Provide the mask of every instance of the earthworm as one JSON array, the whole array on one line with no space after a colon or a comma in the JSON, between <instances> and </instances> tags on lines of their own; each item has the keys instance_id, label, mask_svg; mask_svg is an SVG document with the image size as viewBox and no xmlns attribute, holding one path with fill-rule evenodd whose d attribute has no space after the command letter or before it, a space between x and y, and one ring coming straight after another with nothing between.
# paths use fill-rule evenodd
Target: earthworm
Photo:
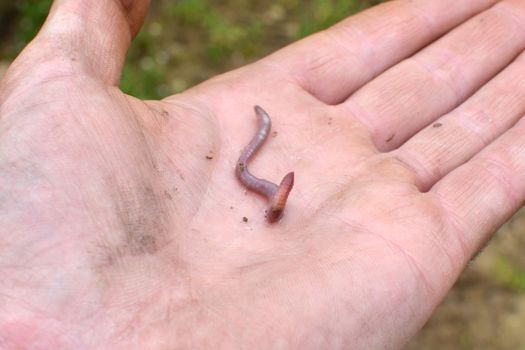
<instances>
[{"instance_id":1,"label":"earthworm","mask_svg":"<svg viewBox=\"0 0 525 350\"><path fill-rule=\"evenodd\" d=\"M242 184L249 189L259 193L267 197L270 202L270 206L266 211L266 219L270 222L277 222L282 216L289 194L292 189L294 182L294 172L287 173L278 185L266 180L257 178L248 171L248 162L265 141L269 133L271 126L271 120L268 114L259 106L254 106L255 113L259 120L259 126L254 136L248 145L244 149L236 165L236 174Z\"/></svg>"}]
</instances>

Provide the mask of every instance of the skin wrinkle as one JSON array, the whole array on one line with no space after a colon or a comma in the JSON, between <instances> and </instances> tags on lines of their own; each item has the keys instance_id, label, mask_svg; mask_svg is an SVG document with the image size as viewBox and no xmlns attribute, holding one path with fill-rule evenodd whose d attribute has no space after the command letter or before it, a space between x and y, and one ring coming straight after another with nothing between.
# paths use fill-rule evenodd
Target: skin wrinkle
<instances>
[{"instance_id":1,"label":"skin wrinkle","mask_svg":"<svg viewBox=\"0 0 525 350\"><path fill-rule=\"evenodd\" d=\"M441 195L440 191L436 191L435 194L438 198L439 203L441 208L443 208L443 212L447 214L443 216L445 224L449 227L450 231L455 233L454 237L457 237L461 247L463 256L467 258L466 262L471 261L482 251L481 247L478 251L473 254L468 253L473 250L468 246L467 242L468 238L466 233L468 229L461 226L462 219L458 216L454 207L448 203L445 196Z\"/></svg>"},{"instance_id":2,"label":"skin wrinkle","mask_svg":"<svg viewBox=\"0 0 525 350\"><path fill-rule=\"evenodd\" d=\"M338 106L343 108L342 115L349 114L355 121L363 126L363 128L369 132L367 138L371 140L377 150L382 151L379 144L377 135L379 132L374 123L370 122L370 118L371 114L352 97L354 96L350 96L348 100ZM347 109L348 113L345 111Z\"/></svg>"},{"instance_id":3,"label":"skin wrinkle","mask_svg":"<svg viewBox=\"0 0 525 350\"><path fill-rule=\"evenodd\" d=\"M45 73L45 78L36 80L34 78L39 74L37 69L37 74L33 74L30 82L26 85L22 84L23 88L20 88L20 84L8 92L6 88L7 84L2 86L0 90L1 96L0 111L7 107L11 101L14 101L12 109L13 108L17 114L21 111L20 106L16 102L19 97L36 90L40 87L44 87L46 84L58 82L62 80L67 81L73 77L81 79L87 79L90 77L80 75L68 69L56 75L49 74L49 71L58 71L55 68L51 69L51 67L56 67L56 61L52 65L50 62L42 63L42 65L38 64L38 69L41 69L45 70L47 63L50 63L50 69ZM11 77L11 71L8 72L2 82L7 82ZM59 65L62 69L65 66L59 63ZM53 101L46 100L46 103L52 103Z\"/></svg>"},{"instance_id":4,"label":"skin wrinkle","mask_svg":"<svg viewBox=\"0 0 525 350\"><path fill-rule=\"evenodd\" d=\"M387 238L385 235L368 231L368 235L372 237L376 237L385 242L393 251L397 251L401 253L410 269L414 274L415 279L422 282L425 289L429 295L434 295L436 291L434 287L430 283L426 275L423 270L412 255L408 251L391 239Z\"/></svg>"},{"instance_id":5,"label":"skin wrinkle","mask_svg":"<svg viewBox=\"0 0 525 350\"><path fill-rule=\"evenodd\" d=\"M294 75L295 79L294 82L299 86L307 93L320 102L329 103L328 101L323 101L322 97L316 92L316 85L314 84L306 78L308 76L310 71L321 71L327 67L331 67L336 62L342 58L332 53L327 53L324 55L318 55L309 61L308 67L308 71L306 73L301 71Z\"/></svg>"},{"instance_id":6,"label":"skin wrinkle","mask_svg":"<svg viewBox=\"0 0 525 350\"><path fill-rule=\"evenodd\" d=\"M318 101L308 90L304 88L300 78L294 75L289 74L288 69L284 68L280 59L274 59L275 54L262 59L259 63L262 67L266 67L268 71L272 71L275 77L277 75L279 80L281 84L286 83L289 87L298 89L299 90ZM275 74L276 69L280 74Z\"/></svg>"},{"instance_id":7,"label":"skin wrinkle","mask_svg":"<svg viewBox=\"0 0 525 350\"><path fill-rule=\"evenodd\" d=\"M452 252L450 248L455 248L455 246L449 246L448 242L444 241L442 237L448 237L442 234L440 238L439 233L445 232L445 228L444 225L440 225L439 231L431 230L423 231L428 236L430 241L447 257L450 264L450 269L452 270L454 261ZM420 194L423 196L431 196L436 199L433 202L433 207L427 212L436 213L432 221L433 222L440 223L444 216L443 214L444 212L440 202L434 194ZM463 256L466 256L466 248L463 240L459 239L460 249ZM406 217L396 216L397 219L404 218L402 219L407 219L413 216L411 215ZM396 212L402 211L402 208L396 208L395 211Z\"/></svg>"},{"instance_id":8,"label":"skin wrinkle","mask_svg":"<svg viewBox=\"0 0 525 350\"><path fill-rule=\"evenodd\" d=\"M418 189L422 192L428 192L435 182L435 179L441 178L440 167L429 167L425 159L420 158L420 154L409 149L405 149L401 150L397 149L391 152L391 156L399 162L399 164L403 166L413 173L415 179L415 183ZM435 170L430 173L429 169Z\"/></svg>"},{"instance_id":9,"label":"skin wrinkle","mask_svg":"<svg viewBox=\"0 0 525 350\"><path fill-rule=\"evenodd\" d=\"M12 112L13 116L10 115L10 112L4 112L0 111L0 113L3 113L3 123L0 130L0 133L6 135L14 130L18 127L17 123L20 119L24 117L29 120L31 119L30 112L34 112L36 110L41 109L45 106L54 106L61 102L61 101L57 96L57 100L48 100L38 101L17 109ZM9 124L5 125L7 119L11 119Z\"/></svg>"},{"instance_id":10,"label":"skin wrinkle","mask_svg":"<svg viewBox=\"0 0 525 350\"><path fill-rule=\"evenodd\" d=\"M440 214L443 221L443 229L451 231L457 233L452 237L456 238L459 243L459 248L460 246L462 256L463 256L467 262L469 257L465 231L459 224L460 220L457 216L455 212L451 209L452 207L448 206L442 195L436 190L432 195L436 198L435 202L437 207L439 208ZM451 256L448 253L447 256Z\"/></svg>"},{"instance_id":11,"label":"skin wrinkle","mask_svg":"<svg viewBox=\"0 0 525 350\"><path fill-rule=\"evenodd\" d=\"M505 34L505 39L509 42L513 42L507 39L511 36L517 37L514 41L519 43L523 42L521 34L525 28L525 26L519 24L519 20L516 19L515 15L502 10L500 6L495 6L490 10L494 12L493 16L490 16L490 11L486 12L479 16L479 24L476 28L483 33L478 36L485 35L490 35L490 33L484 33L486 32L498 30ZM510 16L513 25L518 28L513 28L513 35L509 35L508 24L508 20ZM522 51L523 45L521 45L519 51L515 53L515 58ZM493 25L487 25L486 23L489 19L496 23L490 23ZM503 14L501 16L497 16L498 12ZM500 29L506 29L504 32ZM494 46L489 48L494 49Z\"/></svg>"},{"instance_id":12,"label":"skin wrinkle","mask_svg":"<svg viewBox=\"0 0 525 350\"><path fill-rule=\"evenodd\" d=\"M489 176L494 178L499 186L496 188L500 188L504 193L503 197L509 199L509 202L511 202L511 206L516 206L522 201L517 198L513 189L517 187L509 180L513 178L509 173L509 170L514 168L513 164L505 164L505 162L494 157L484 157L478 160L480 171L485 171ZM499 158L503 160L503 157Z\"/></svg>"},{"instance_id":13,"label":"skin wrinkle","mask_svg":"<svg viewBox=\"0 0 525 350\"><path fill-rule=\"evenodd\" d=\"M448 105L452 107L449 110L457 106L466 99L469 95L464 91L460 91L462 90L462 86L454 83L454 80L465 80L465 79L461 77L458 79L458 73L454 71L455 72L443 72L442 67L431 69L428 65L424 64L424 60L420 59L420 56L415 56L407 60L414 63L419 67L419 71L424 71L428 76L429 81L432 82L438 81L444 84L447 90L451 91L454 96L453 100ZM460 57L455 57L454 61L458 62ZM458 64L457 62L452 64ZM440 115L444 113L439 113Z\"/></svg>"},{"instance_id":14,"label":"skin wrinkle","mask_svg":"<svg viewBox=\"0 0 525 350\"><path fill-rule=\"evenodd\" d=\"M330 42L335 44L342 49L341 52L334 50L330 51L324 55L318 55L308 62L308 70L299 72L294 74L296 83L306 92L320 102L330 105L336 105L345 101L351 93L346 93L334 99L333 96L322 96L320 91L317 91L318 85L306 78L316 71L322 72L327 67L329 68L335 66L337 62L347 61L351 58L355 63L360 64L360 72L367 71L365 81L370 79L375 76L375 73L370 65L360 63L369 61L367 59L361 60L354 60L355 53L349 50L348 46L341 40L340 35L336 35L332 30L326 30L317 34L321 42L321 37L326 37ZM373 56L373 50L366 39L363 33L353 30L351 33L357 35L366 46L370 47L368 56ZM349 30L349 26L336 26L331 29L336 29L342 32Z\"/></svg>"},{"instance_id":15,"label":"skin wrinkle","mask_svg":"<svg viewBox=\"0 0 525 350\"><path fill-rule=\"evenodd\" d=\"M366 55L360 62L368 62L373 59L376 55L374 47L370 43L368 36L361 30L354 26L350 26L346 25L342 22L336 24L329 29L324 31L332 42L336 43L338 47L341 47L346 54L351 56L356 55L354 51L350 49L348 43L351 40L343 40L341 36L337 34L344 33L347 39L349 38L360 43L360 47L365 46ZM373 70L373 66L368 65L364 65L364 67L369 68L367 76L371 79L377 74ZM338 58L344 58L346 55L342 55ZM366 11L362 13L366 17ZM340 33L335 32L336 30Z\"/></svg>"},{"instance_id":16,"label":"skin wrinkle","mask_svg":"<svg viewBox=\"0 0 525 350\"><path fill-rule=\"evenodd\" d=\"M428 31L429 31L430 37L435 37L439 34L439 30L436 29L436 24L432 21L428 15L428 12L423 9L419 6L420 2L409 0L408 1L409 4L412 9L417 15L413 17L422 19ZM455 6L458 6L462 2L458 2Z\"/></svg>"},{"instance_id":17,"label":"skin wrinkle","mask_svg":"<svg viewBox=\"0 0 525 350\"><path fill-rule=\"evenodd\" d=\"M511 1L502 1L500 2L499 2L490 9L492 10L502 12L506 17L510 17L514 24L521 29L517 32L522 34L525 30L525 22L516 15L516 12L520 12L510 7L513 5L510 5ZM520 6L523 7L523 5Z\"/></svg>"},{"instance_id":18,"label":"skin wrinkle","mask_svg":"<svg viewBox=\"0 0 525 350\"><path fill-rule=\"evenodd\" d=\"M469 256L468 251L466 239L464 232L460 230L459 224L454 222L460 219L451 219L446 215L452 211L447 209L442 197L440 197L436 192L431 194L436 198L435 202L436 206L439 210L439 217L443 220L442 229L440 231L433 235L435 240L438 242L444 241L437 235L437 233L446 232L448 226L454 227L455 231L459 233L451 237L456 238L456 239L459 244L461 254L465 261L467 261ZM446 249L444 244L441 244L442 248L445 252L449 260L451 266L453 266L454 260L450 252ZM441 236L446 237L446 234Z\"/></svg>"},{"instance_id":19,"label":"skin wrinkle","mask_svg":"<svg viewBox=\"0 0 525 350\"><path fill-rule=\"evenodd\" d=\"M480 141L480 149L485 147L489 145L493 140L492 135L487 135L484 128L490 128L490 124L492 120L491 116L487 114L485 110L479 109L475 107L470 107L469 109L465 110L459 112L460 116L456 118L458 122L454 124L460 127L461 131L466 131L465 134L466 137L472 137Z\"/></svg>"}]
</instances>

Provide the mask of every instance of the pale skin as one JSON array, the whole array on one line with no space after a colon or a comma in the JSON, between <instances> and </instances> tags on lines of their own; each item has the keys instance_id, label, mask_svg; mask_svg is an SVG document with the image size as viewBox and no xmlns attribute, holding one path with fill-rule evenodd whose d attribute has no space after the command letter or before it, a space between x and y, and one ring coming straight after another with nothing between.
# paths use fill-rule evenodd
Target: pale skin
<instances>
[{"instance_id":1,"label":"pale skin","mask_svg":"<svg viewBox=\"0 0 525 350\"><path fill-rule=\"evenodd\" d=\"M0 349L160 349L191 348L400 349L420 329L468 263L496 231L522 204L525 194L525 59L520 54L525 48L525 3L521 0L397 0L363 12L330 29L285 48L249 66L221 75L185 92L159 101L141 101L119 91L118 83L125 54L146 13L147 1L87 0L56 0L43 30L12 64L0 88ZM295 170L295 184L282 220L270 226L261 214L268 203L243 189L234 175L236 160L255 129L252 105L261 104L272 117L273 128L276 132L249 166L260 177L276 182L288 171Z\"/></svg>"}]
</instances>

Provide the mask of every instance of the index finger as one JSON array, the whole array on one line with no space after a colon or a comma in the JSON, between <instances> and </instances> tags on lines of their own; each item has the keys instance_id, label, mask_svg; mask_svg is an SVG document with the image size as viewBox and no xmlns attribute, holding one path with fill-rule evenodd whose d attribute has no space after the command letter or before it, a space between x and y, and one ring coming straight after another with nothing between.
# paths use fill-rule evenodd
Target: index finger
<instances>
[{"instance_id":1,"label":"index finger","mask_svg":"<svg viewBox=\"0 0 525 350\"><path fill-rule=\"evenodd\" d=\"M267 63L279 66L293 80L305 90L320 100L328 104L336 104L342 101L364 84L391 66L409 56L467 19L483 11L500 0L459 1L455 0L398 0L385 3L355 15L324 31L320 32L286 48L267 58Z\"/></svg>"}]
</instances>

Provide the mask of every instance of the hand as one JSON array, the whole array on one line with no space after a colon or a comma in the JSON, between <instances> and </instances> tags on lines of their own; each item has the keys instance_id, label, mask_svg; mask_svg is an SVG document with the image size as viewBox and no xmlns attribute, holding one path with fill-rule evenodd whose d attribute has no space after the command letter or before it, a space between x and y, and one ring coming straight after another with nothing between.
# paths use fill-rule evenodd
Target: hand
<instances>
[{"instance_id":1,"label":"hand","mask_svg":"<svg viewBox=\"0 0 525 350\"><path fill-rule=\"evenodd\" d=\"M142 101L122 93L117 86L125 54L146 13L147 1L137 1L83 0L57 0L42 31L14 62L2 82L0 92L0 338L1 348L88 349L226 348L371 349L400 349L430 316L468 262L525 199L525 124L521 118L525 110L525 59L517 57L524 48L525 4L521 1L476 0L458 5L457 0L393 1L364 12L259 61L161 101ZM250 165L254 174L277 183L287 171L295 171L296 181L282 220L271 226L264 221L265 199L244 189L234 176L236 159L257 128L252 105L262 105L273 119L273 136Z\"/></svg>"}]
</instances>

